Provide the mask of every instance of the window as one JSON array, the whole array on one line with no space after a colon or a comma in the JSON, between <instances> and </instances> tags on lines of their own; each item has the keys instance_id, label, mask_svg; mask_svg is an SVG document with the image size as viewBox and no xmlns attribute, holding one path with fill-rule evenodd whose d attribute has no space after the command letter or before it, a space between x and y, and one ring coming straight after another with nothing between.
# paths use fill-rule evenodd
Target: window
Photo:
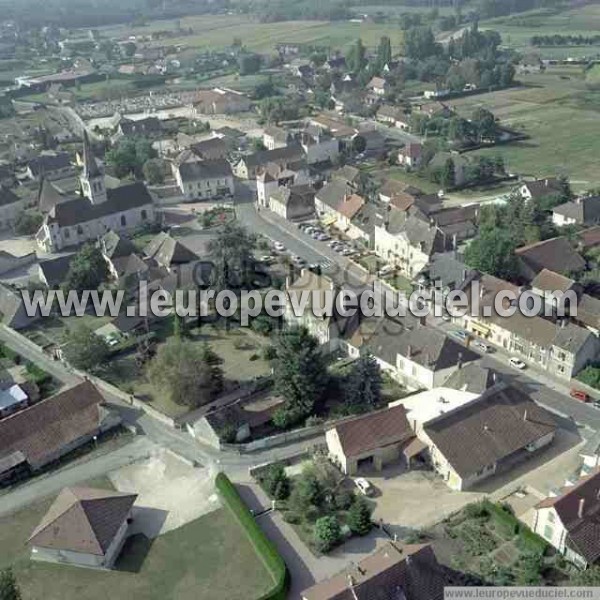
<instances>
[{"instance_id":1,"label":"window","mask_svg":"<svg viewBox=\"0 0 600 600\"><path fill-rule=\"evenodd\" d=\"M147 212L146 210L142 210L141 213L141 218L142 220L146 220L147 218Z\"/></svg>"},{"instance_id":2,"label":"window","mask_svg":"<svg viewBox=\"0 0 600 600\"><path fill-rule=\"evenodd\" d=\"M77 233L78 235L82 235L83 233L83 228L80 226L78 226L77 229Z\"/></svg>"},{"instance_id":3,"label":"window","mask_svg":"<svg viewBox=\"0 0 600 600\"><path fill-rule=\"evenodd\" d=\"M554 523L555 521L555 516L553 512L549 512L547 517L547 521L550 523Z\"/></svg>"},{"instance_id":4,"label":"window","mask_svg":"<svg viewBox=\"0 0 600 600\"><path fill-rule=\"evenodd\" d=\"M120 219L121 225L123 227L127 226L126 225L126 219L125 215L122 215Z\"/></svg>"},{"instance_id":5,"label":"window","mask_svg":"<svg viewBox=\"0 0 600 600\"><path fill-rule=\"evenodd\" d=\"M65 238L68 239L70 238L70 233L69 229L65 229L64 234Z\"/></svg>"},{"instance_id":6,"label":"window","mask_svg":"<svg viewBox=\"0 0 600 600\"><path fill-rule=\"evenodd\" d=\"M546 525L544 529L543 535L546 539L551 540L553 536L553 527L550 525Z\"/></svg>"}]
</instances>

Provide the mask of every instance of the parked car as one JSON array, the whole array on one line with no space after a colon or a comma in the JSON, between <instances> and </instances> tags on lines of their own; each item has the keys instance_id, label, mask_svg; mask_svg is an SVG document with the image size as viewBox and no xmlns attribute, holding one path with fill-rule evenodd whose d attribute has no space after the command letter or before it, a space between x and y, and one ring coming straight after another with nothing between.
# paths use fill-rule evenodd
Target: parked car
<instances>
[{"instance_id":1,"label":"parked car","mask_svg":"<svg viewBox=\"0 0 600 600\"><path fill-rule=\"evenodd\" d=\"M317 237L318 240L321 241L327 241L331 239L329 235L326 233L320 233Z\"/></svg>"},{"instance_id":2,"label":"parked car","mask_svg":"<svg viewBox=\"0 0 600 600\"><path fill-rule=\"evenodd\" d=\"M285 250L285 247L283 243L279 242L275 242L274 244L274 248L278 251L281 252Z\"/></svg>"},{"instance_id":3,"label":"parked car","mask_svg":"<svg viewBox=\"0 0 600 600\"><path fill-rule=\"evenodd\" d=\"M451 322L452 318L449 313L445 312L443 312L441 317L443 321L447 322Z\"/></svg>"},{"instance_id":4,"label":"parked car","mask_svg":"<svg viewBox=\"0 0 600 600\"><path fill-rule=\"evenodd\" d=\"M589 402L590 400L590 396L585 391L574 388L570 390L570 396L575 399L584 402Z\"/></svg>"},{"instance_id":5,"label":"parked car","mask_svg":"<svg viewBox=\"0 0 600 600\"><path fill-rule=\"evenodd\" d=\"M390 265L386 265L380 269L377 273L378 277L383 277L392 273L397 269L394 266Z\"/></svg>"},{"instance_id":6,"label":"parked car","mask_svg":"<svg viewBox=\"0 0 600 600\"><path fill-rule=\"evenodd\" d=\"M457 331L452 331L451 334L452 335L460 340L465 342L469 339L469 335L467 331L461 330L455 330Z\"/></svg>"},{"instance_id":7,"label":"parked car","mask_svg":"<svg viewBox=\"0 0 600 600\"><path fill-rule=\"evenodd\" d=\"M597 409L600 409L600 400L593 400L592 402L592 406Z\"/></svg>"},{"instance_id":8,"label":"parked car","mask_svg":"<svg viewBox=\"0 0 600 600\"><path fill-rule=\"evenodd\" d=\"M491 347L481 341L476 341L473 346L482 352L487 353L491 351Z\"/></svg>"},{"instance_id":9,"label":"parked car","mask_svg":"<svg viewBox=\"0 0 600 600\"><path fill-rule=\"evenodd\" d=\"M514 368L519 370L523 370L526 368L526 364L523 361L516 357L511 357L509 360L509 365Z\"/></svg>"},{"instance_id":10,"label":"parked car","mask_svg":"<svg viewBox=\"0 0 600 600\"><path fill-rule=\"evenodd\" d=\"M374 489L370 482L367 479L359 477L354 479L354 482L360 493L366 496L370 496L374 493Z\"/></svg>"}]
</instances>

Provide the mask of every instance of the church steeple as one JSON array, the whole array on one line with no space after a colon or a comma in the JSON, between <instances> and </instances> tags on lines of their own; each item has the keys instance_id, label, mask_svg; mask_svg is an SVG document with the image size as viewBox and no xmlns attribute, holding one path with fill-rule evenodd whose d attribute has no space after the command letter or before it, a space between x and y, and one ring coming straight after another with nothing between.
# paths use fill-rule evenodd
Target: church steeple
<instances>
[{"instance_id":1,"label":"church steeple","mask_svg":"<svg viewBox=\"0 0 600 600\"><path fill-rule=\"evenodd\" d=\"M103 170L93 154L87 131L83 131L83 171L80 179L83 192L86 197L94 204L99 204L103 202L107 199L104 174Z\"/></svg>"}]
</instances>

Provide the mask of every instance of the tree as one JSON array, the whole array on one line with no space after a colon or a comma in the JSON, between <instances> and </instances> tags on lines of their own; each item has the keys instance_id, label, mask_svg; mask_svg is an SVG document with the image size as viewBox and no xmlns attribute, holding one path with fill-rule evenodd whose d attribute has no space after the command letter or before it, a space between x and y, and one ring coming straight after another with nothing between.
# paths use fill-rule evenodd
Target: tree
<instances>
[{"instance_id":1,"label":"tree","mask_svg":"<svg viewBox=\"0 0 600 600\"><path fill-rule=\"evenodd\" d=\"M328 552L340 542L341 538L341 528L339 522L335 516L325 516L318 519L315 523L314 532L316 545L319 550L324 553Z\"/></svg>"},{"instance_id":2,"label":"tree","mask_svg":"<svg viewBox=\"0 0 600 600\"><path fill-rule=\"evenodd\" d=\"M355 153L361 153L365 151L366 147L366 141L364 137L358 134L352 139L352 148Z\"/></svg>"},{"instance_id":3,"label":"tree","mask_svg":"<svg viewBox=\"0 0 600 600\"><path fill-rule=\"evenodd\" d=\"M17 235L31 235L36 234L43 222L43 216L38 210L26 210L17 217L14 224L14 230Z\"/></svg>"},{"instance_id":4,"label":"tree","mask_svg":"<svg viewBox=\"0 0 600 600\"><path fill-rule=\"evenodd\" d=\"M70 262L66 277L62 286L66 291L73 290L80 292L84 290L96 290L99 286L110 278L110 271L107 262L100 249L93 244L88 243L79 250Z\"/></svg>"},{"instance_id":5,"label":"tree","mask_svg":"<svg viewBox=\"0 0 600 600\"><path fill-rule=\"evenodd\" d=\"M0 571L0 600L21 600L22 597L14 574L11 568L7 568L7 569Z\"/></svg>"},{"instance_id":6,"label":"tree","mask_svg":"<svg viewBox=\"0 0 600 600\"><path fill-rule=\"evenodd\" d=\"M443 188L451 188L455 186L456 180L455 167L454 162L452 158L448 158L445 163L441 170L440 175L440 179L439 181Z\"/></svg>"},{"instance_id":7,"label":"tree","mask_svg":"<svg viewBox=\"0 0 600 600\"><path fill-rule=\"evenodd\" d=\"M350 71L356 74L363 70L366 64L366 50L360 38L359 37L351 46L346 55L346 65Z\"/></svg>"},{"instance_id":8,"label":"tree","mask_svg":"<svg viewBox=\"0 0 600 600\"><path fill-rule=\"evenodd\" d=\"M285 409L293 414L298 420L309 415L313 409L316 401L319 400L325 388L328 376L324 359L317 340L303 327L294 327L280 333L275 339L275 358L272 362L273 367L274 389L286 400Z\"/></svg>"},{"instance_id":9,"label":"tree","mask_svg":"<svg viewBox=\"0 0 600 600\"><path fill-rule=\"evenodd\" d=\"M377 51L377 67L380 72L386 65L390 63L392 56L391 42L389 36L381 36L379 44Z\"/></svg>"},{"instance_id":10,"label":"tree","mask_svg":"<svg viewBox=\"0 0 600 600\"><path fill-rule=\"evenodd\" d=\"M357 497L351 506L348 512L347 525L354 534L362 536L368 534L372 527L371 516L371 509L363 497Z\"/></svg>"},{"instance_id":11,"label":"tree","mask_svg":"<svg viewBox=\"0 0 600 600\"><path fill-rule=\"evenodd\" d=\"M274 464L269 467L264 482L266 488L270 496L277 500L285 500L289 497L291 488L289 479L282 464Z\"/></svg>"},{"instance_id":12,"label":"tree","mask_svg":"<svg viewBox=\"0 0 600 600\"><path fill-rule=\"evenodd\" d=\"M143 173L144 177L150 184L155 185L164 183L164 175L163 164L160 159L153 158L146 161L143 165Z\"/></svg>"},{"instance_id":13,"label":"tree","mask_svg":"<svg viewBox=\"0 0 600 600\"><path fill-rule=\"evenodd\" d=\"M212 285L220 289L239 288L249 286L252 278L254 263L253 253L255 242L254 237L248 234L245 228L235 223L227 223L220 231L217 237L209 245L209 251L213 259L214 268L212 274Z\"/></svg>"},{"instance_id":14,"label":"tree","mask_svg":"<svg viewBox=\"0 0 600 600\"><path fill-rule=\"evenodd\" d=\"M490 230L482 231L478 238L471 242L465 251L465 261L471 267L503 279L513 279L517 273L517 264L514 252L516 245L513 231L504 229L502 230Z\"/></svg>"},{"instance_id":15,"label":"tree","mask_svg":"<svg viewBox=\"0 0 600 600\"><path fill-rule=\"evenodd\" d=\"M157 154L150 141L144 138L122 137L111 150L106 153L106 159L108 163L114 167L117 177L124 177L132 173L137 176L141 175L144 164L151 159L156 158Z\"/></svg>"},{"instance_id":16,"label":"tree","mask_svg":"<svg viewBox=\"0 0 600 600\"><path fill-rule=\"evenodd\" d=\"M239 74L243 76L256 73L260 70L261 64L261 58L259 55L251 53L241 53L238 59Z\"/></svg>"},{"instance_id":17,"label":"tree","mask_svg":"<svg viewBox=\"0 0 600 600\"><path fill-rule=\"evenodd\" d=\"M149 364L147 370L148 379L155 388L169 397L174 403L195 408L203 405L213 400L222 388L222 371L220 366L214 359L214 354L209 356L206 349L186 339L171 338L164 344L160 346L156 355Z\"/></svg>"},{"instance_id":18,"label":"tree","mask_svg":"<svg viewBox=\"0 0 600 600\"><path fill-rule=\"evenodd\" d=\"M382 381L381 370L378 363L371 353L367 349L358 359L354 364L347 383L346 390L346 404L350 407L354 408L365 409L373 407L377 405L381 398Z\"/></svg>"},{"instance_id":19,"label":"tree","mask_svg":"<svg viewBox=\"0 0 600 600\"><path fill-rule=\"evenodd\" d=\"M290 505L291 509L299 514L307 514L321 508L324 502L324 491L313 469L311 468L306 468L294 484L290 497Z\"/></svg>"},{"instance_id":20,"label":"tree","mask_svg":"<svg viewBox=\"0 0 600 600\"><path fill-rule=\"evenodd\" d=\"M76 369L88 372L92 372L100 368L106 364L110 350L106 340L102 337L95 334L92 329L84 325L79 325L69 332L66 337L66 342L63 348L63 352L65 360Z\"/></svg>"}]
</instances>

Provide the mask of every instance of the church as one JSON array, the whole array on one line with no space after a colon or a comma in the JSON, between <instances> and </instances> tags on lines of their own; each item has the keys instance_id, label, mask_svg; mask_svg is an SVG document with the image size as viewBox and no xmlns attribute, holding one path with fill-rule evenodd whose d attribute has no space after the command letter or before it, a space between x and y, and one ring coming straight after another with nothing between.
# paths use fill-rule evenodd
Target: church
<instances>
[{"instance_id":1,"label":"church","mask_svg":"<svg viewBox=\"0 0 600 600\"><path fill-rule=\"evenodd\" d=\"M64 194L50 182L42 181L40 188L39 206L45 214L43 223L36 235L37 242L41 249L47 252L55 252L87 242L97 240L110 230L118 232L128 232L154 222L155 216L153 199L143 182L135 182L107 189L103 165L94 157L87 132L84 130L83 169L80 179L81 195Z\"/></svg>"}]
</instances>

